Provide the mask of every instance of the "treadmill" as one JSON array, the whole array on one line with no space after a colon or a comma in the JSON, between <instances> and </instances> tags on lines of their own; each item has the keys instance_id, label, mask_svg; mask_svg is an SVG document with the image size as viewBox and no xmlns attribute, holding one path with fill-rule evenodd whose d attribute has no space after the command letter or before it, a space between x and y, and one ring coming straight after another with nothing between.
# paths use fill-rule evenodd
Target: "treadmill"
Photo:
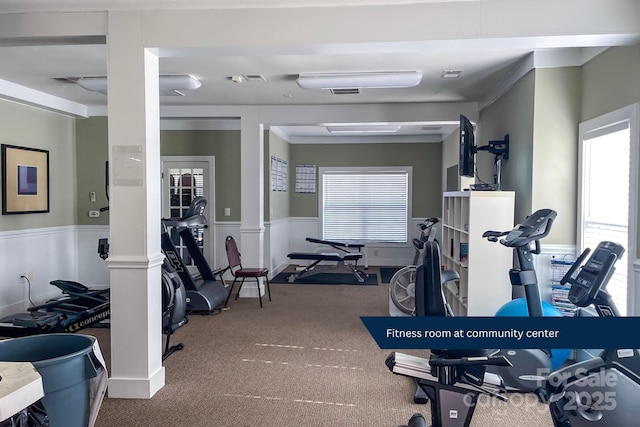
<instances>
[{"instance_id":1,"label":"treadmill","mask_svg":"<svg viewBox=\"0 0 640 427\"><path fill-rule=\"evenodd\" d=\"M211 313L219 309L227 299L228 291L222 280L222 274L227 269L212 270L194 238L192 230L209 227L204 212L207 202L203 196L197 196L192 201L187 211L183 217L162 219L163 229L161 239L162 251L180 277L186 289L187 305L187 312L199 312L205 314ZM194 262L194 264L198 271L198 275L192 275L185 264L168 231L168 227L174 227Z\"/></svg>"}]
</instances>

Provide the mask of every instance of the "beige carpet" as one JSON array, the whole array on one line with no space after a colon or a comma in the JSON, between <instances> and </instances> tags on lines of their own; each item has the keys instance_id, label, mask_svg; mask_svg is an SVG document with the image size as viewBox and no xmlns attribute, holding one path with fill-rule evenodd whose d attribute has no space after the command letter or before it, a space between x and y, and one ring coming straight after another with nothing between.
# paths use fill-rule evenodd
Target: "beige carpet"
<instances>
[{"instance_id":1,"label":"beige carpet","mask_svg":"<svg viewBox=\"0 0 640 427\"><path fill-rule=\"evenodd\" d=\"M389 351L379 349L358 317L362 315L388 315L388 286L272 284L272 300L261 309L256 299L241 299L230 302L230 309L217 316L191 315L189 323L175 334L172 341L185 343L185 348L166 359L166 385L150 400L105 399L95 427L150 426L390 426L404 424L414 412L423 412L429 418L429 406L412 404L414 388L410 379L391 374L383 363ZM482 399L471 426L532 426L539 427L552 425L546 406L538 404L534 396L512 395L511 401L505 404L490 398ZM108 330L92 329L88 333L97 336L108 363L110 348Z\"/></svg>"}]
</instances>

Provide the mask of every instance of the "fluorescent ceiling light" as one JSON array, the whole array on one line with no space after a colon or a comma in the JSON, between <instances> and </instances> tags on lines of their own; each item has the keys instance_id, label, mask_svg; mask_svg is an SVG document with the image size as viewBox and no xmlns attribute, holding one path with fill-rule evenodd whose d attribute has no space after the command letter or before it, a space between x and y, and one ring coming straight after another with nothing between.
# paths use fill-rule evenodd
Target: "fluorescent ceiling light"
<instances>
[{"instance_id":1,"label":"fluorescent ceiling light","mask_svg":"<svg viewBox=\"0 0 640 427\"><path fill-rule=\"evenodd\" d=\"M299 86L304 89L330 89L353 88L391 88L412 87L418 85L422 78L422 74L415 71L400 71L398 72L374 72L352 73L330 73L308 74L300 74L296 81Z\"/></svg>"},{"instance_id":2,"label":"fluorescent ceiling light","mask_svg":"<svg viewBox=\"0 0 640 427\"><path fill-rule=\"evenodd\" d=\"M201 86L201 82L189 75L161 75L159 78L159 91L193 90L198 88ZM87 90L99 92L106 94L107 88L107 77L102 76L100 77L84 77L77 80L77 84Z\"/></svg>"},{"instance_id":3,"label":"fluorescent ceiling light","mask_svg":"<svg viewBox=\"0 0 640 427\"><path fill-rule=\"evenodd\" d=\"M327 131L330 133L394 133L398 132L401 126L397 125L345 125L341 126L327 126Z\"/></svg>"}]
</instances>

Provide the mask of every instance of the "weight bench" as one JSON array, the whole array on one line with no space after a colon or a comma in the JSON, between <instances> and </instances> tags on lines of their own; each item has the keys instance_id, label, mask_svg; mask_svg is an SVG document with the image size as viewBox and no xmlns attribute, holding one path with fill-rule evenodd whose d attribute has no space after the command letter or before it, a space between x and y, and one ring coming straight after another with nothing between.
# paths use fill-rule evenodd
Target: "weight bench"
<instances>
[{"instance_id":1,"label":"weight bench","mask_svg":"<svg viewBox=\"0 0 640 427\"><path fill-rule=\"evenodd\" d=\"M357 243L341 242L325 240L317 239L308 237L305 241L312 243L328 246L342 253L346 254L355 253L359 253L363 255L365 264L363 268L368 269L368 262L367 253L362 249L366 246L361 243ZM322 252L323 247L319 247L313 252ZM355 252L351 250L349 249L355 249Z\"/></svg>"},{"instance_id":2,"label":"weight bench","mask_svg":"<svg viewBox=\"0 0 640 427\"><path fill-rule=\"evenodd\" d=\"M291 260L298 260L313 261L309 266L305 267L302 271L289 275L288 281L292 283L296 280L310 277L322 273L334 272L334 270L346 270L354 275L358 283L362 283L365 280L362 273L357 270L357 263L364 255L359 252L348 252L343 254L335 253L294 252L287 255ZM335 262L335 264L330 266L324 266L318 265L322 262Z\"/></svg>"}]
</instances>

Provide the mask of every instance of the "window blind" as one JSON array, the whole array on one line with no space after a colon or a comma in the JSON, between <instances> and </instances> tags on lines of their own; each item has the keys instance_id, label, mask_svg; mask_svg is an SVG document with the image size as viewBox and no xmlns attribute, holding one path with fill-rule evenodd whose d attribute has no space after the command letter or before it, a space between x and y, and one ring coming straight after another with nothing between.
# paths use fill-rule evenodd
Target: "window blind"
<instances>
[{"instance_id":1,"label":"window blind","mask_svg":"<svg viewBox=\"0 0 640 427\"><path fill-rule=\"evenodd\" d=\"M322 231L323 239L328 240L371 242L407 243L409 198L409 173L405 171L382 172L378 171L374 172L323 172L322 177Z\"/></svg>"}]
</instances>

